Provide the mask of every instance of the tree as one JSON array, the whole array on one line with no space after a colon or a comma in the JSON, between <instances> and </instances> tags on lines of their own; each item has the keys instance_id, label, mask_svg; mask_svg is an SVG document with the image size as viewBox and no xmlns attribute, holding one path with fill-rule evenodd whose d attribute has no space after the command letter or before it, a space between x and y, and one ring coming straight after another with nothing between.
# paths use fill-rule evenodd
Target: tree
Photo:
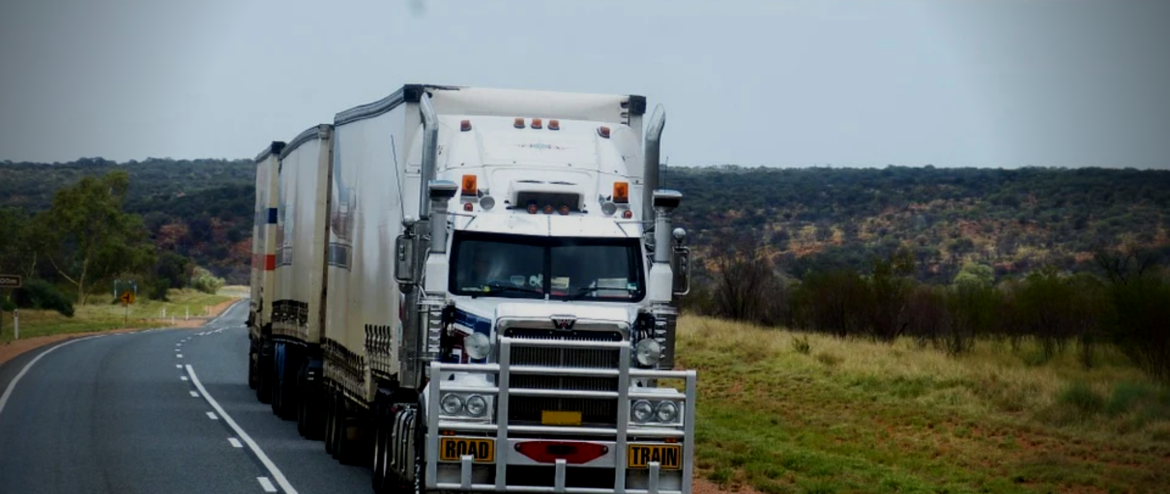
<instances>
[{"instance_id":1,"label":"tree","mask_svg":"<svg viewBox=\"0 0 1170 494\"><path fill-rule=\"evenodd\" d=\"M0 208L0 263L0 272L21 274L31 279L36 271L37 256L30 238L34 229L26 212L17 208Z\"/></svg>"},{"instance_id":2,"label":"tree","mask_svg":"<svg viewBox=\"0 0 1170 494\"><path fill-rule=\"evenodd\" d=\"M994 283L995 277L994 270L989 266L972 262L968 262L963 265L959 272L952 280L952 285L959 286L972 284L983 287L990 287Z\"/></svg>"},{"instance_id":3,"label":"tree","mask_svg":"<svg viewBox=\"0 0 1170 494\"><path fill-rule=\"evenodd\" d=\"M122 206L129 188L129 175L124 171L114 171L100 178L86 177L73 186L61 189L55 194L51 208L37 216L36 221L44 230L41 247L45 256L60 276L76 287L78 302L83 304L87 301L90 285L97 280L108 279L121 272L136 271L153 263L153 248L148 241L141 217L125 213Z\"/></svg>"}]
</instances>

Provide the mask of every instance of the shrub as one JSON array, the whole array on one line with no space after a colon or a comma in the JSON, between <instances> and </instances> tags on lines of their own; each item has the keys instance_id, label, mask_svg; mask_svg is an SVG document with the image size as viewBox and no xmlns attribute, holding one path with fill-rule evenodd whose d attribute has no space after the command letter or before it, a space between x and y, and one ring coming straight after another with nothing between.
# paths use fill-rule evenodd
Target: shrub
<instances>
[{"instance_id":1,"label":"shrub","mask_svg":"<svg viewBox=\"0 0 1170 494\"><path fill-rule=\"evenodd\" d=\"M15 310L17 306L15 302L7 298L0 300L0 310L7 312L11 312Z\"/></svg>"},{"instance_id":2,"label":"shrub","mask_svg":"<svg viewBox=\"0 0 1170 494\"><path fill-rule=\"evenodd\" d=\"M74 313L74 308L70 299L54 285L43 280L37 279L30 279L24 283L23 287L14 291L13 296L15 304L21 308L40 310L54 310L68 317L72 317Z\"/></svg>"},{"instance_id":3,"label":"shrub","mask_svg":"<svg viewBox=\"0 0 1170 494\"><path fill-rule=\"evenodd\" d=\"M1086 384L1082 382L1075 382L1063 390L1058 400L1061 404L1068 405L1084 415L1090 415L1101 412L1105 407L1105 399Z\"/></svg>"},{"instance_id":4,"label":"shrub","mask_svg":"<svg viewBox=\"0 0 1170 494\"><path fill-rule=\"evenodd\" d=\"M215 294L218 290L224 286L225 282L222 278L215 277L211 272L201 267L196 267L191 278L191 286L197 290L210 294Z\"/></svg>"},{"instance_id":5,"label":"shrub","mask_svg":"<svg viewBox=\"0 0 1170 494\"><path fill-rule=\"evenodd\" d=\"M794 351L798 353L803 355L807 355L810 353L811 349L807 336L804 336L800 338L793 337L791 344Z\"/></svg>"}]
</instances>

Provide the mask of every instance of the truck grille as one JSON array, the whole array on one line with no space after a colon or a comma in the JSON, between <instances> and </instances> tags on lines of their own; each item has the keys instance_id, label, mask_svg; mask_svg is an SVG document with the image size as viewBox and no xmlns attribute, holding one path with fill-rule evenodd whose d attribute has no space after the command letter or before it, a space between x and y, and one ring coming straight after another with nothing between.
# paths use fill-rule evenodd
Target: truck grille
<instances>
[{"instance_id":1,"label":"truck grille","mask_svg":"<svg viewBox=\"0 0 1170 494\"><path fill-rule=\"evenodd\" d=\"M616 423L617 402L610 399L511 397L509 404L509 424L540 424L542 412L548 410L581 412L583 425L602 425L611 426ZM615 369L620 366L620 349L587 349L530 347L516 346L511 350L511 365L581 368L596 368ZM590 391L617 391L617 378L570 377L533 375L512 375L510 387L536 389L552 389ZM547 339L569 341L622 341L622 336L620 332L567 331L521 328L511 328L505 332L505 336L520 339Z\"/></svg>"}]
</instances>

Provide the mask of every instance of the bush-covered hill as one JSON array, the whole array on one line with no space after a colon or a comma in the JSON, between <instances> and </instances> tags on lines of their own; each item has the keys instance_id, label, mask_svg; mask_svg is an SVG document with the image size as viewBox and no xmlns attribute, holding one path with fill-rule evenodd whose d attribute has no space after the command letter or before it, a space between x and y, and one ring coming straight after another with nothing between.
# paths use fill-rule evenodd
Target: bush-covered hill
<instances>
[{"instance_id":1,"label":"bush-covered hill","mask_svg":"<svg viewBox=\"0 0 1170 494\"><path fill-rule=\"evenodd\" d=\"M200 159L196 160L149 159L119 163L99 158L85 158L73 162L49 164L3 161L0 165L0 207L16 207L32 212L48 209L55 191L88 176L98 177L115 170L126 170L131 178L125 206L128 212L141 215L154 241L161 251L176 251L232 283L247 284L250 261L254 172L251 160Z\"/></svg>"},{"instance_id":2,"label":"bush-covered hill","mask_svg":"<svg viewBox=\"0 0 1170 494\"><path fill-rule=\"evenodd\" d=\"M972 169L887 167L882 169L816 168L788 169L725 166L702 168L671 167L663 185L681 190L685 196L677 221L691 232L691 242L701 253L717 246L717 241L748 233L762 236L771 252L797 276L814 265L843 265L865 270L873 256L885 257L906 246L914 252L923 278L951 279L967 259L994 266L998 275L1024 273L1045 264L1075 269L1098 249L1122 245L1165 248L1170 245L1170 171L1095 169ZM159 249L178 251L233 283L246 283L249 258L254 178L251 160L189 160L151 159L121 163L91 157L74 162L49 164L0 162L0 207L13 206L36 212L47 207L54 191L85 176L98 176L116 168L128 170L131 180L126 209L142 215Z\"/></svg>"},{"instance_id":3,"label":"bush-covered hill","mask_svg":"<svg viewBox=\"0 0 1170 494\"><path fill-rule=\"evenodd\" d=\"M684 191L684 205L678 212L678 222L690 228L694 245L701 249L745 233L762 236L774 256L781 258L796 277L813 265L845 266L865 270L874 256L886 257L902 247L911 249L924 277L949 281L968 260L995 266L997 276L1024 273L1046 264L1074 270L1091 260L1094 251L1123 245L1135 248L1164 248L1170 245L1170 171L1099 169L969 169L888 167L883 169L808 168L804 169L746 168L729 166L709 168L671 168L666 185Z\"/></svg>"}]
</instances>

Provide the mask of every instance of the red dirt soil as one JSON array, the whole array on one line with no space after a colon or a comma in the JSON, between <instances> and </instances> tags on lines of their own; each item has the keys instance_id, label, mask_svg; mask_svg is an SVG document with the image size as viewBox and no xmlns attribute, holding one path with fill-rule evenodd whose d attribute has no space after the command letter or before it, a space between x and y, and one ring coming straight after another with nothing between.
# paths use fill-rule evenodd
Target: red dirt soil
<instances>
[{"instance_id":1,"label":"red dirt soil","mask_svg":"<svg viewBox=\"0 0 1170 494\"><path fill-rule=\"evenodd\" d=\"M110 334L131 332L143 330L142 328L119 328L109 330L90 332L61 334L30 338L10 342L0 346L0 365L28 351L50 344L69 339L99 334ZM211 307L211 317L195 318L184 321L178 321L171 327L194 328L200 327L221 314L229 307L239 299L231 299Z\"/></svg>"}]
</instances>

